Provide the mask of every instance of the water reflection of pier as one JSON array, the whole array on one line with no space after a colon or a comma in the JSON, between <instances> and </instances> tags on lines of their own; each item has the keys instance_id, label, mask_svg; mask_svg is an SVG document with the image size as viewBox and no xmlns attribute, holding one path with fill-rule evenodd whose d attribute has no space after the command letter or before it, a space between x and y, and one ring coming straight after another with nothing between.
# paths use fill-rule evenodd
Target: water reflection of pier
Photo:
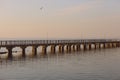
<instances>
[{"instance_id":1,"label":"water reflection of pier","mask_svg":"<svg viewBox=\"0 0 120 80\"><path fill-rule=\"evenodd\" d=\"M48 47L50 47L51 53L51 54L55 54L56 52L56 48L58 48L59 52L60 53L64 53L65 51L69 52L74 51L87 50L98 49L113 48L120 47L120 42L119 40L109 39L84 39L80 40L8 40L0 41L0 47L4 47L8 50L7 54L8 52L8 59L12 59L13 57L12 52L13 54L12 49L16 47L20 47L22 50L22 57L25 58L26 56L26 51L25 53L26 48L30 46L32 47L32 51L34 54L34 56L37 56L37 50L39 49L37 49L40 45L42 48L42 54L40 55L47 55L47 51ZM13 51L16 52L18 51ZM2 55L2 52L1 53Z\"/></svg>"}]
</instances>

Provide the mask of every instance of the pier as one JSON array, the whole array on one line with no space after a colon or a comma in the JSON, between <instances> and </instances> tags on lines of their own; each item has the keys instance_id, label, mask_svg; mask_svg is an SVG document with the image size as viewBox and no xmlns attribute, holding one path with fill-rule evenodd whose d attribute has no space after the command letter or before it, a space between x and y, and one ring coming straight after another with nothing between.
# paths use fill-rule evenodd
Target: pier
<instances>
[{"instance_id":1,"label":"pier","mask_svg":"<svg viewBox=\"0 0 120 80\"><path fill-rule=\"evenodd\" d=\"M74 51L86 50L99 49L114 48L120 47L120 40L114 39L82 39L78 40L6 40L0 41L0 48L5 47L8 51L8 59L12 59L13 57L12 53L12 49L16 47L20 47L22 50L22 57L24 57L25 59L26 55L25 51L28 46L31 46L33 49L34 56L37 56L37 48L40 46L42 46L42 55L47 55L47 47L50 46L51 52L51 54L56 54L56 47L58 47L60 53L64 53L65 51L69 52Z\"/></svg>"}]
</instances>

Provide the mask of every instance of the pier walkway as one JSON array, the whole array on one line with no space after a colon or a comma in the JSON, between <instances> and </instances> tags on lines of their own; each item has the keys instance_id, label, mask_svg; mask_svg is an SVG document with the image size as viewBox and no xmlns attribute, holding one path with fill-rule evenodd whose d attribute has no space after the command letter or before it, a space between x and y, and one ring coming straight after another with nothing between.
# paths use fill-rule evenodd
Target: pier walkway
<instances>
[{"instance_id":1,"label":"pier walkway","mask_svg":"<svg viewBox=\"0 0 120 80\"><path fill-rule=\"evenodd\" d=\"M12 53L12 49L16 47L20 47L22 50L22 57L26 57L25 50L28 46L32 46L34 52L34 56L37 56L37 48L40 46L42 46L42 55L47 55L47 47L50 46L51 48L51 53L54 54L55 54L56 50L56 46L57 47L59 48L59 52L62 53L64 53L64 51L70 52L73 51L80 51L81 49L84 50L98 49L113 48L120 47L120 40L114 39L82 39L78 40L1 40L0 43L0 48L3 47L5 47L8 51L8 59L12 59L13 57Z\"/></svg>"}]
</instances>

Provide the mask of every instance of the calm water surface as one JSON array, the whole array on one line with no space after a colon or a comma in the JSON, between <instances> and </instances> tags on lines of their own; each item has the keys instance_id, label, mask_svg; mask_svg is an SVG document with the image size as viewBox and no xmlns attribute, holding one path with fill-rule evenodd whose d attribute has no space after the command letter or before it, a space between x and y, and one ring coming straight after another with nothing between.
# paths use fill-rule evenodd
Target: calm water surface
<instances>
[{"instance_id":1,"label":"calm water surface","mask_svg":"<svg viewBox=\"0 0 120 80\"><path fill-rule=\"evenodd\" d=\"M73 53L69 54L69 53L62 55L48 56L45 58L32 58L25 60L18 60L10 62L11 61L5 62L1 62L0 67L0 80L120 80L120 48L116 48L118 49L110 49L91 51L81 52Z\"/></svg>"}]
</instances>

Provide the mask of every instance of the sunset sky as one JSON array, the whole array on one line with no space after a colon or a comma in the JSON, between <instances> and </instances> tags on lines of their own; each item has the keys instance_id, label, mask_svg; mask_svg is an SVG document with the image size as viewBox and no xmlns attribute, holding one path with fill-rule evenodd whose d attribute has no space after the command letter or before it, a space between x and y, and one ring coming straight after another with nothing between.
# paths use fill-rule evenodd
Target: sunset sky
<instances>
[{"instance_id":1,"label":"sunset sky","mask_svg":"<svg viewBox=\"0 0 120 80\"><path fill-rule=\"evenodd\" d=\"M120 0L0 0L0 39L46 39L47 37L51 39L72 39L91 38L120 38Z\"/></svg>"}]
</instances>

